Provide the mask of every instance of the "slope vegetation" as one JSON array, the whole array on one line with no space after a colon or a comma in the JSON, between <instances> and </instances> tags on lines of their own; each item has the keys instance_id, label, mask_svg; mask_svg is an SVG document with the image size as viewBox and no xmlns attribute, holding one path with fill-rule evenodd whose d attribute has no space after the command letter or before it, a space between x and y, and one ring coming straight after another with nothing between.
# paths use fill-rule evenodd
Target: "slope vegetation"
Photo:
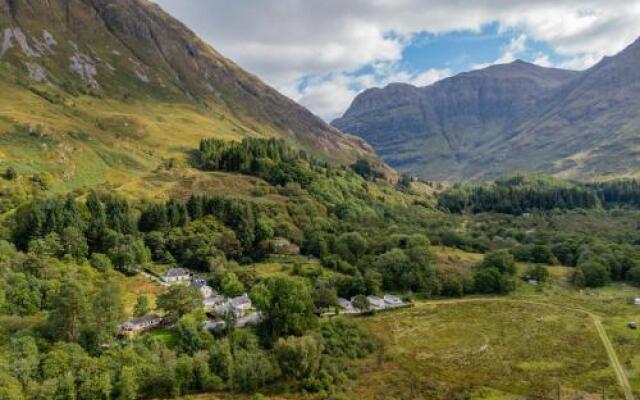
<instances>
[{"instance_id":1,"label":"slope vegetation","mask_svg":"<svg viewBox=\"0 0 640 400\"><path fill-rule=\"evenodd\" d=\"M1 0L0 5L0 100L0 167L12 166L25 173L48 171L64 189L107 180L118 181L151 169L172 158L183 159L185 150L194 147L202 137L214 137L228 140L249 137L286 137L292 144L322 157L340 162L352 162L360 156L373 157L371 149L362 140L341 134L308 111L266 85L217 52L153 3L142 0L55 0L51 1L27 0L20 2Z\"/></svg>"}]
</instances>

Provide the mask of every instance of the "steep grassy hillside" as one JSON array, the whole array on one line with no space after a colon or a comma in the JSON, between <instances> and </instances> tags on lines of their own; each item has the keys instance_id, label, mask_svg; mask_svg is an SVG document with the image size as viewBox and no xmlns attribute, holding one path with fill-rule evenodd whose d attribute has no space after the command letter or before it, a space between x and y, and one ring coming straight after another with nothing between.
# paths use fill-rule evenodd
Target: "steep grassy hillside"
<instances>
[{"instance_id":1,"label":"steep grassy hillside","mask_svg":"<svg viewBox=\"0 0 640 400\"><path fill-rule=\"evenodd\" d=\"M308 111L269 87L218 53L153 3L144 1L57 0L53 1L31 0L18 2L2 0L0 4L0 99L0 168L13 166L21 173L47 172L53 175L56 188L66 189L104 181L117 181L149 171L171 158L184 159L186 149L193 148L203 136L230 140L251 136L287 138L292 144L322 157L344 163L353 162L360 156L373 157L372 151L362 140L340 134Z\"/></svg>"}]
</instances>

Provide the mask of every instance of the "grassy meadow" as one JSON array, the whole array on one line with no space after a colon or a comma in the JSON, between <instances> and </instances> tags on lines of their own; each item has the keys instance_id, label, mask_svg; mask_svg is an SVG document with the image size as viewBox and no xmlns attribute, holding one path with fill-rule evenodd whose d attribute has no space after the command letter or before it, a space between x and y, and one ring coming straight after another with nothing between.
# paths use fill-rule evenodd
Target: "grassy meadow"
<instances>
[{"instance_id":1,"label":"grassy meadow","mask_svg":"<svg viewBox=\"0 0 640 400\"><path fill-rule=\"evenodd\" d=\"M569 281L573 269L564 267L549 267L550 282L537 288L521 281L515 293L504 297L475 297L459 299L419 300L414 308L380 313L366 317L357 317L356 321L372 331L385 344L381 351L358 363L359 377L345 388L348 399L467 399L490 400L550 399L576 400L600 400L604 391L607 399L624 399L623 394L591 315L600 318L623 366L636 396L640 395L640 332L626 327L629 321L640 320L640 307L630 304L630 299L640 295L640 289L620 284L600 289L578 290L571 287ZM465 270L482 257L477 254L434 246L438 263ZM291 273L290 263L304 260L284 259L255 264L250 268L259 276ZM269 399L321 399L321 395L281 394ZM215 394L190 397L199 400L219 400L246 397ZM321 268L312 261L304 264L304 269ZM527 266L519 264L519 271L523 272Z\"/></svg>"}]
</instances>

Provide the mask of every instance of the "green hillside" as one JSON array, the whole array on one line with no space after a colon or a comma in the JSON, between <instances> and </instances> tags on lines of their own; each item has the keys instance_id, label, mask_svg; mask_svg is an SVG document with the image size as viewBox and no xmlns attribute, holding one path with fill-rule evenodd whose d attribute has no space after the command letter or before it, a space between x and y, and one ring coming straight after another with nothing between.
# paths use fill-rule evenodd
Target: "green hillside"
<instances>
[{"instance_id":1,"label":"green hillside","mask_svg":"<svg viewBox=\"0 0 640 400\"><path fill-rule=\"evenodd\" d=\"M119 183L153 169L172 159L182 161L202 137L212 137L228 140L250 137L286 137L291 144L327 159L345 163L353 162L360 156L374 158L373 152L362 140L340 134L308 111L269 87L218 53L154 4L144 1L62 0L46 3L40 1L8 2L3 0L0 5L10 12L0 14L0 89L3 95L0 101L0 167L12 166L24 174L47 172L53 176L54 186L62 190L106 182Z\"/></svg>"}]
</instances>

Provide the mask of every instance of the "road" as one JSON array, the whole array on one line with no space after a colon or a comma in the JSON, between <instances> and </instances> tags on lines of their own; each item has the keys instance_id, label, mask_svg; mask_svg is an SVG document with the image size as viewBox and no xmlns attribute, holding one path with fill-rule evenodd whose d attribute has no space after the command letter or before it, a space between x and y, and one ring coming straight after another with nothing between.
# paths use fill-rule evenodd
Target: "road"
<instances>
[{"instance_id":1,"label":"road","mask_svg":"<svg viewBox=\"0 0 640 400\"><path fill-rule=\"evenodd\" d=\"M535 305L559 308L584 314L590 317L596 329L598 335L607 353L611 366L614 370L621 388L624 394L625 400L635 400L632 389L625 371L618 357L614 347L602 323L601 317L594 313L587 310L550 303L538 302L529 300L502 298L465 298L461 299L453 299L434 301L427 301L418 303L417 306L422 305L439 305L467 303L497 302L497 301Z\"/></svg>"}]
</instances>

